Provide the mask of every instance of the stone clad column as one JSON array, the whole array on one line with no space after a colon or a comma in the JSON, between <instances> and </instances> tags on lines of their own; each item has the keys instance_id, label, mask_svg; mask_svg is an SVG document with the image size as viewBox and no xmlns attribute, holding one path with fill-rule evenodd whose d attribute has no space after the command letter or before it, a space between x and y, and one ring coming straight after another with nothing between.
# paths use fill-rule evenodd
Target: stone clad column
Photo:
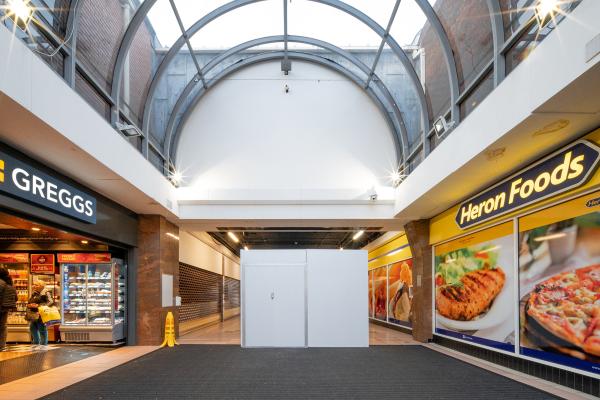
<instances>
[{"instance_id":1,"label":"stone clad column","mask_svg":"<svg viewBox=\"0 0 600 400\"><path fill-rule=\"evenodd\" d=\"M418 220L408 223L404 227L413 257L413 285L414 291L412 303L412 333L415 340L422 342L426 342L432 338L432 259L432 248L429 243L429 220Z\"/></svg>"},{"instance_id":2,"label":"stone clad column","mask_svg":"<svg viewBox=\"0 0 600 400\"><path fill-rule=\"evenodd\" d=\"M179 296L179 241L175 238L179 237L179 230L177 226L167 221L164 217L157 215L140 215L138 229L138 266L136 288L136 345L160 345L163 339L165 319L168 311L173 312L175 319L175 329L178 336L178 312L173 298L173 307L162 307L162 274L168 274L173 276L173 296ZM167 233L174 235L175 237L167 235Z\"/></svg>"}]
</instances>

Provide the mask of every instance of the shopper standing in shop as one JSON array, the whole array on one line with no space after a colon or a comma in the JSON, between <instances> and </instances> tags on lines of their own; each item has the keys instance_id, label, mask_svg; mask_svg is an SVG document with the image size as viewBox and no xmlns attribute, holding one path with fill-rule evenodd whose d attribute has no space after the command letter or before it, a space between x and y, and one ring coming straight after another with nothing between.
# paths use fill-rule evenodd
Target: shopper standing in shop
<instances>
[{"instance_id":1,"label":"shopper standing in shop","mask_svg":"<svg viewBox=\"0 0 600 400\"><path fill-rule=\"evenodd\" d=\"M6 345L7 333L7 325L8 313L16 307L16 292L13 286L11 277L8 271L5 267L1 266L0 269L0 351L6 351L7 349Z\"/></svg>"},{"instance_id":2,"label":"shopper standing in shop","mask_svg":"<svg viewBox=\"0 0 600 400\"><path fill-rule=\"evenodd\" d=\"M48 333L47 328L43 322L39 313L39 306L50 306L53 302L52 297L45 288L45 282L37 281L32 284L32 294L28 301L26 318L29 322L30 331L34 348L38 350L48 350Z\"/></svg>"}]
</instances>

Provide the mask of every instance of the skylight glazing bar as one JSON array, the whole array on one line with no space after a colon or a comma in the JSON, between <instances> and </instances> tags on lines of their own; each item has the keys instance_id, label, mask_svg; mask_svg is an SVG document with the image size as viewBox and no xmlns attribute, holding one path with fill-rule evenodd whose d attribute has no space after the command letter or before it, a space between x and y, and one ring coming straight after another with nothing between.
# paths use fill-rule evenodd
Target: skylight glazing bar
<instances>
[{"instance_id":1,"label":"skylight glazing bar","mask_svg":"<svg viewBox=\"0 0 600 400\"><path fill-rule=\"evenodd\" d=\"M374 76L375 71L381 55L390 32L394 20L400 4L401 0L396 0L395 4L393 9L384 34L381 41L377 52L374 61L373 65L369 74L368 73L368 78L365 84L365 88L368 88Z\"/></svg>"},{"instance_id":2,"label":"skylight glazing bar","mask_svg":"<svg viewBox=\"0 0 600 400\"><path fill-rule=\"evenodd\" d=\"M182 21L176 5L174 0L169 0L173 11L176 18L186 44L198 73L200 79L204 88L206 89L207 85L204 77L202 73L202 70L195 55L184 25Z\"/></svg>"},{"instance_id":3,"label":"skylight glazing bar","mask_svg":"<svg viewBox=\"0 0 600 400\"><path fill-rule=\"evenodd\" d=\"M290 68L288 56L288 7L287 0L283 0L283 13L284 35L284 57L283 61L282 68L286 76L289 72Z\"/></svg>"},{"instance_id":4,"label":"skylight glazing bar","mask_svg":"<svg viewBox=\"0 0 600 400\"><path fill-rule=\"evenodd\" d=\"M506 73L505 60L505 55L501 52L504 42L504 29L502 15L500 7L499 0L487 0L488 7L490 14L493 38L494 58L494 87L498 86L504 78Z\"/></svg>"}]
</instances>

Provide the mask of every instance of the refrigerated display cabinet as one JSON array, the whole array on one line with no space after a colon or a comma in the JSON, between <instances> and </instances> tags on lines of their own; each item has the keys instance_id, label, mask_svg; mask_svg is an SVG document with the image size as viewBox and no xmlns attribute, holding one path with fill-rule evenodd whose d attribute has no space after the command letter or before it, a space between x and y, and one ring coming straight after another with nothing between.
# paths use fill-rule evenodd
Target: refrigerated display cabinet
<instances>
[{"instance_id":1,"label":"refrigerated display cabinet","mask_svg":"<svg viewBox=\"0 0 600 400\"><path fill-rule=\"evenodd\" d=\"M61 337L64 342L115 342L125 338L125 318L126 312L125 297L125 267L122 261L117 259L111 259L109 254L94 254L82 253L80 254L59 254L62 288L62 312Z\"/></svg>"},{"instance_id":2,"label":"refrigerated display cabinet","mask_svg":"<svg viewBox=\"0 0 600 400\"><path fill-rule=\"evenodd\" d=\"M0 265L8 269L9 274L12 279L17 295L17 299L16 310L8 313L7 326L7 342L28 342L30 339L29 327L25 317L28 301L30 294L29 267L29 253L4 253L0 255Z\"/></svg>"}]
</instances>

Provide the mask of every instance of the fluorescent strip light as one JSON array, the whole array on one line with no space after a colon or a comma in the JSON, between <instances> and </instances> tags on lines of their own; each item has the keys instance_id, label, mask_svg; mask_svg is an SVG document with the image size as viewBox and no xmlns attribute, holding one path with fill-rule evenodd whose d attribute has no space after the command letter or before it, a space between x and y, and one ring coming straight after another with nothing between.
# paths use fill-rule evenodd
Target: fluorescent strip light
<instances>
[{"instance_id":1,"label":"fluorescent strip light","mask_svg":"<svg viewBox=\"0 0 600 400\"><path fill-rule=\"evenodd\" d=\"M360 230L353 236L353 240L355 241L359 238L364 234L364 230Z\"/></svg>"},{"instance_id":2,"label":"fluorescent strip light","mask_svg":"<svg viewBox=\"0 0 600 400\"><path fill-rule=\"evenodd\" d=\"M561 233L549 234L551 235L542 236L534 238L534 241L539 242L557 239L568 236L567 235L567 233L563 232L559 232Z\"/></svg>"},{"instance_id":3,"label":"fluorescent strip light","mask_svg":"<svg viewBox=\"0 0 600 400\"><path fill-rule=\"evenodd\" d=\"M179 240L179 237L176 235L172 233L168 232L167 231L166 235L176 240Z\"/></svg>"},{"instance_id":4,"label":"fluorescent strip light","mask_svg":"<svg viewBox=\"0 0 600 400\"><path fill-rule=\"evenodd\" d=\"M239 243L239 238L232 232L230 231L227 233L230 238L236 243Z\"/></svg>"}]
</instances>

